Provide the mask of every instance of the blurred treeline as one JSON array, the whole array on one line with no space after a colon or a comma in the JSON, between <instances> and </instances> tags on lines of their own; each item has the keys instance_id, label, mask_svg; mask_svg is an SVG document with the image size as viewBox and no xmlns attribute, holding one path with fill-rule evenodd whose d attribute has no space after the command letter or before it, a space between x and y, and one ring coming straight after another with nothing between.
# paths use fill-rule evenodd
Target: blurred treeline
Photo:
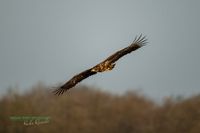
<instances>
[{"instance_id":1,"label":"blurred treeline","mask_svg":"<svg viewBox=\"0 0 200 133\"><path fill-rule=\"evenodd\" d=\"M52 94L51 89L44 85L38 84L31 89L31 91L21 94L11 89L7 94L0 99L0 133L28 132L39 133L47 132L74 133L151 133L200 133L200 96L196 96L186 99L177 100L170 98L166 99L162 104L157 104L143 96L140 95L134 92L128 92L123 95L115 95L105 92L100 91L92 87L82 86L74 88L67 93L59 97ZM22 122L16 122L9 120L10 116L46 116L50 117L49 123L38 125L25 126Z\"/></svg>"}]
</instances>

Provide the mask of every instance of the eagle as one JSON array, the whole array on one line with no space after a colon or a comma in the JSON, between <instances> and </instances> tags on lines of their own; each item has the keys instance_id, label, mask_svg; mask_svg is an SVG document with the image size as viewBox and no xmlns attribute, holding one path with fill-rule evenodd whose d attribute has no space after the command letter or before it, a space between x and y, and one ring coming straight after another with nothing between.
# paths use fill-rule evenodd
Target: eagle
<instances>
[{"instance_id":1,"label":"eagle","mask_svg":"<svg viewBox=\"0 0 200 133\"><path fill-rule=\"evenodd\" d=\"M85 79L100 72L103 72L112 70L115 66L115 62L122 57L127 54L131 53L131 52L136 50L145 45L147 42L146 36L142 36L142 34L138 37L136 36L134 40L129 46L122 49L116 52L107 58L103 61L96 65L91 68L88 69L72 77L71 79L61 86L54 90L55 95L60 95L67 91L68 90L73 87L80 82Z\"/></svg>"}]
</instances>

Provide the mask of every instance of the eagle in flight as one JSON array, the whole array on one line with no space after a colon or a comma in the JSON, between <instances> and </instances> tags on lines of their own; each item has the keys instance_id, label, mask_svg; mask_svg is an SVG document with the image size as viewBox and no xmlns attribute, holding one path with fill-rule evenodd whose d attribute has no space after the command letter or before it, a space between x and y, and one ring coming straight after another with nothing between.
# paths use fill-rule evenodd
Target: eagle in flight
<instances>
[{"instance_id":1,"label":"eagle in flight","mask_svg":"<svg viewBox=\"0 0 200 133\"><path fill-rule=\"evenodd\" d=\"M127 54L138 49L143 46L147 43L147 40L145 36L140 35L139 37L136 36L134 40L131 44L131 45L123 49L116 52L100 63L89 69L82 72L78 74L73 77L63 85L57 88L54 92L56 95L60 95L62 94L66 91L73 87L80 82L88 77L98 73L99 72L109 71L113 69L115 67L115 63L118 59Z\"/></svg>"}]
</instances>

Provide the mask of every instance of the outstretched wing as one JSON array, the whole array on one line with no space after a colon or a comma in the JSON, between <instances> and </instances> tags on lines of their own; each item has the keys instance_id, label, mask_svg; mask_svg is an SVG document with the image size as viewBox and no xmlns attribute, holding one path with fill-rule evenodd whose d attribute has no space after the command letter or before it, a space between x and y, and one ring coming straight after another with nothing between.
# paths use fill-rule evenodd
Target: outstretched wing
<instances>
[{"instance_id":1,"label":"outstretched wing","mask_svg":"<svg viewBox=\"0 0 200 133\"><path fill-rule=\"evenodd\" d=\"M78 83L84 79L97 73L98 72L94 72L90 70L92 69L87 69L89 70L86 70L76 75L63 85L55 90L54 92L56 95L60 95L64 93L66 91L73 87Z\"/></svg>"},{"instance_id":2,"label":"outstretched wing","mask_svg":"<svg viewBox=\"0 0 200 133\"><path fill-rule=\"evenodd\" d=\"M101 63L100 64L104 63L104 62L108 63L107 62L111 63L111 64L115 62L120 58L125 55L131 52L136 50L141 47L145 45L147 40L145 36L143 38L142 35L139 35L141 36L135 38L135 39L131 45L123 49L116 52ZM88 77L97 73L97 72L91 70L95 67L99 65L99 64L95 66L94 67L82 72L81 73L76 75L70 79L70 80L60 87L55 90L54 92L56 95L60 95L64 93L66 91L73 87L78 83L84 79Z\"/></svg>"},{"instance_id":3,"label":"outstretched wing","mask_svg":"<svg viewBox=\"0 0 200 133\"><path fill-rule=\"evenodd\" d=\"M116 52L112 55L107 58L107 59L103 62L108 61L112 63L116 62L117 60L123 56L132 52L133 51L134 51L143 46L147 43L147 40L145 36L141 37L143 36L141 34L138 38L137 35L131 45L123 49Z\"/></svg>"}]
</instances>

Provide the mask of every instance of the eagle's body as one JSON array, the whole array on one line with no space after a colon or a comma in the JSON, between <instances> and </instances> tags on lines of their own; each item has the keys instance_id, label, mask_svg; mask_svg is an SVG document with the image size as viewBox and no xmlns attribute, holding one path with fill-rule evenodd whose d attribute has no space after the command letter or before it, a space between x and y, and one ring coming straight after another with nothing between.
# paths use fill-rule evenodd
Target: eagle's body
<instances>
[{"instance_id":1,"label":"eagle's body","mask_svg":"<svg viewBox=\"0 0 200 133\"><path fill-rule=\"evenodd\" d=\"M109 71L113 69L115 65L115 64L112 63L108 61L104 61L106 62L103 62L95 66L91 69L91 71L96 72L100 72Z\"/></svg>"},{"instance_id":2,"label":"eagle's body","mask_svg":"<svg viewBox=\"0 0 200 133\"><path fill-rule=\"evenodd\" d=\"M143 36L141 34L138 38L136 37L132 44L129 46L123 49L116 52L112 55L107 58L107 59L91 68L80 73L76 75L71 79L63 85L54 91L55 93L59 95L62 94L69 89L73 87L78 83L84 79L99 72L102 72L112 70L115 66L115 62L120 58L125 55L134 51L143 46L147 43L145 37L141 37Z\"/></svg>"}]
</instances>

